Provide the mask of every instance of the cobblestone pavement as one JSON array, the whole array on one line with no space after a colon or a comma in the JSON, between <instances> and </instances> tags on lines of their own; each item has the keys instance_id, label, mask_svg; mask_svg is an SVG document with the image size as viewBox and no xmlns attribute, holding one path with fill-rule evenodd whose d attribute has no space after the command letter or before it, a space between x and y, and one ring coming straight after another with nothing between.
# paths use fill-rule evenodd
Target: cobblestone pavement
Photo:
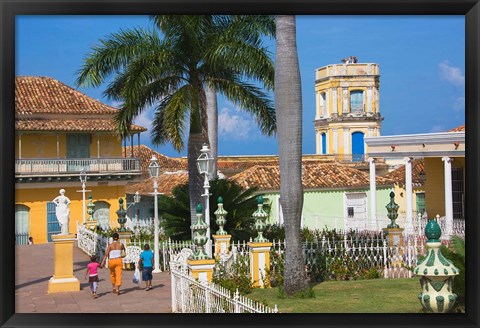
<instances>
[{"instance_id":1,"label":"cobblestone pavement","mask_svg":"<svg viewBox=\"0 0 480 328\"><path fill-rule=\"evenodd\" d=\"M54 270L53 243L49 244L16 246L15 281L15 313L171 313L171 291L170 276L168 272L156 273L153 277L153 289L146 291L143 283L137 284L132 283L133 270L124 270L120 296L112 293L108 269L104 268L98 270L100 280L97 292L98 299L91 298L89 283L84 277L86 266L89 262L89 257L74 244L74 275L80 282L80 291L48 294L48 280L52 277Z\"/></svg>"}]
</instances>

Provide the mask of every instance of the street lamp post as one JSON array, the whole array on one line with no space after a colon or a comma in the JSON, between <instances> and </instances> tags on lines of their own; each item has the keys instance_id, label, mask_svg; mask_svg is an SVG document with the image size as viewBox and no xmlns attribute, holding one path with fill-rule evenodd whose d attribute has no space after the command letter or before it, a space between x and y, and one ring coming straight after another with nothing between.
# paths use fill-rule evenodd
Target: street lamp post
<instances>
[{"instance_id":1,"label":"street lamp post","mask_svg":"<svg viewBox=\"0 0 480 328\"><path fill-rule=\"evenodd\" d=\"M85 226L86 222L86 208L85 199L85 195L86 189L85 191L87 176L87 174L83 169L80 173L80 180L82 184L82 188L83 208L83 223Z\"/></svg>"},{"instance_id":2,"label":"street lamp post","mask_svg":"<svg viewBox=\"0 0 480 328\"><path fill-rule=\"evenodd\" d=\"M210 229L209 196L210 196L209 191L210 186L208 178L213 168L213 163L214 159L211 154L207 144L203 144L201 151L201 155L197 158L197 165L199 173L204 175L204 192L201 196L205 198L205 222L208 226L206 235L207 241L206 248L207 246L207 253L211 259L212 255L212 249L210 237Z\"/></svg>"},{"instance_id":3,"label":"street lamp post","mask_svg":"<svg viewBox=\"0 0 480 328\"><path fill-rule=\"evenodd\" d=\"M154 179L154 186L153 184L154 192L154 250L154 268L153 273L157 273L161 272L159 265L159 244L158 237L159 239L158 205L157 201L158 191L158 179L160 172L160 166L155 155L152 155L151 162L148 168L150 177Z\"/></svg>"}]
</instances>

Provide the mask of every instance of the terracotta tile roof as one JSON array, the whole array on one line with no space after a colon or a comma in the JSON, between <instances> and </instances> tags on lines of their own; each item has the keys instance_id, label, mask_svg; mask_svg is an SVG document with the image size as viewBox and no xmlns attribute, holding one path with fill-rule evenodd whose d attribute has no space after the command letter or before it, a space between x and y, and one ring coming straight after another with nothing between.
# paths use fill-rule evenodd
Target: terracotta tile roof
<instances>
[{"instance_id":1,"label":"terracotta tile roof","mask_svg":"<svg viewBox=\"0 0 480 328\"><path fill-rule=\"evenodd\" d=\"M176 172L174 173L163 173L159 176L158 181L158 192L164 194L168 196L172 196L172 190L177 186L188 182L188 172ZM151 194L153 191L153 182L151 178L147 178L140 182L136 183L126 184L126 194L134 194L138 191L141 195L145 195L152 196Z\"/></svg>"},{"instance_id":2,"label":"terracotta tile roof","mask_svg":"<svg viewBox=\"0 0 480 328\"><path fill-rule=\"evenodd\" d=\"M278 156L220 156L218 160L219 170L231 179L236 181L246 188L256 186L263 190L279 190L280 184ZM344 164L335 164L331 159L308 155L303 157L304 169L304 189L310 189L354 187L369 187L369 174ZM141 158L141 168L146 173L152 155L155 154L161 166L162 192L171 195L171 191L175 186L188 182L188 167L187 158L173 158L165 156L144 145L133 146L133 156ZM150 178L146 178L140 183L127 185L127 193L134 193L138 191L145 194L152 192L153 183ZM376 177L377 185L393 185L394 181L386 178ZM132 150L132 146L126 146L123 154L130 158ZM161 183L159 179L159 188Z\"/></svg>"},{"instance_id":3,"label":"terracotta tile roof","mask_svg":"<svg viewBox=\"0 0 480 328\"><path fill-rule=\"evenodd\" d=\"M359 187L369 187L369 174L363 172L343 165L335 164L304 164L303 189L310 189L338 188L349 187L354 188ZM230 178L246 188L257 187L261 190L280 190L280 177L279 166L254 166ZM393 180L376 176L376 185L393 185Z\"/></svg>"},{"instance_id":4,"label":"terracotta tile roof","mask_svg":"<svg viewBox=\"0 0 480 328\"><path fill-rule=\"evenodd\" d=\"M17 115L22 115L43 114L47 113L54 114L107 114L111 115L117 113L118 110L88 96L70 87L59 81L49 77L25 76L17 76L15 83L15 110Z\"/></svg>"},{"instance_id":5,"label":"terracotta tile roof","mask_svg":"<svg viewBox=\"0 0 480 328\"><path fill-rule=\"evenodd\" d=\"M460 125L462 126L459 126L450 130L446 131L449 132L464 132L465 130L465 125Z\"/></svg>"},{"instance_id":6,"label":"terracotta tile roof","mask_svg":"<svg viewBox=\"0 0 480 328\"><path fill-rule=\"evenodd\" d=\"M62 120L60 119L36 118L32 118L28 119L15 119L15 129L18 131L54 131L77 132L113 132L117 130L112 119L108 118L99 118L91 119L83 118ZM135 132L141 132L146 131L146 129L137 125L132 125L131 130Z\"/></svg>"},{"instance_id":7,"label":"terracotta tile roof","mask_svg":"<svg viewBox=\"0 0 480 328\"><path fill-rule=\"evenodd\" d=\"M412 185L415 187L420 187L424 185L424 182L420 178L420 172L424 171L424 159L413 159L412 162ZM384 177L388 179L392 179L396 183L403 187L405 186L405 165L403 165L398 168L387 174Z\"/></svg>"},{"instance_id":8,"label":"terracotta tile roof","mask_svg":"<svg viewBox=\"0 0 480 328\"><path fill-rule=\"evenodd\" d=\"M270 155L268 156L220 156L218 159L218 168L225 176L230 177L254 166L279 166L279 160L277 155ZM333 163L335 158L318 155L304 155L302 158L302 162L305 164L312 164Z\"/></svg>"},{"instance_id":9,"label":"terracotta tile roof","mask_svg":"<svg viewBox=\"0 0 480 328\"><path fill-rule=\"evenodd\" d=\"M144 145L140 145L140 147L136 146L133 146L133 157L140 158L141 166L141 171L147 172L150 161L153 154L157 157L160 167L161 172L167 172L186 171L188 168L187 158L174 158L168 157L159 153ZM126 146L128 147L123 147L123 152L124 156L128 157L132 157L131 150L131 146Z\"/></svg>"},{"instance_id":10,"label":"terracotta tile roof","mask_svg":"<svg viewBox=\"0 0 480 328\"><path fill-rule=\"evenodd\" d=\"M80 92L50 77L22 76L17 76L15 82L15 104L16 130L27 131L67 131L98 132L102 131L115 132L116 128L113 122L114 115L118 113L118 109L111 107ZM132 131L137 132L146 131L146 129L137 125L132 125Z\"/></svg>"}]
</instances>

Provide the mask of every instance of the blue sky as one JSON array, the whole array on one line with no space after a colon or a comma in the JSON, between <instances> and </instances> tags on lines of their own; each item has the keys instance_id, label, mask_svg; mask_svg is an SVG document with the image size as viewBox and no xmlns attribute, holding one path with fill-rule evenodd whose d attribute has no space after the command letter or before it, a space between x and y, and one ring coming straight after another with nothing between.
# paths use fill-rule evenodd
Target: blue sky
<instances>
[{"instance_id":1,"label":"blue sky","mask_svg":"<svg viewBox=\"0 0 480 328\"><path fill-rule=\"evenodd\" d=\"M313 122L315 111L314 76L316 68L337 63L343 58L353 55L362 63L376 63L380 65L380 111L384 118L381 134L386 135L436 132L445 131L463 124L465 120L465 35L464 16L297 16L297 42L302 83L303 107L303 154L315 154L315 136ZM16 75L49 76L73 87L77 71L81 66L83 60L98 40L122 29L137 27L152 27L146 16L16 16ZM277 138L263 136L257 128L253 117L239 110L230 102L219 97L219 155L265 155L278 154ZM186 149L180 154L170 146L152 146L149 132L142 134L141 142L168 156L186 156ZM91 97L113 106L118 105L102 97L103 87L78 89ZM153 113L145 110L135 122L148 128ZM267 41L273 59L275 51L274 41Z\"/></svg>"}]
</instances>

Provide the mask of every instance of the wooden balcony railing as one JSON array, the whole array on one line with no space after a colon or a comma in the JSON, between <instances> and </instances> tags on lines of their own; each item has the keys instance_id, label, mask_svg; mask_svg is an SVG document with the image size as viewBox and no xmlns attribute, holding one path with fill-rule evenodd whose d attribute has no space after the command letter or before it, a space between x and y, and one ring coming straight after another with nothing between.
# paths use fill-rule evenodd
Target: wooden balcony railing
<instances>
[{"instance_id":1,"label":"wooden balcony railing","mask_svg":"<svg viewBox=\"0 0 480 328\"><path fill-rule=\"evenodd\" d=\"M83 170L87 173L113 173L117 172L132 173L141 173L139 158L86 158L84 159L17 159L15 162L15 175L34 175L57 174L72 174L79 173Z\"/></svg>"}]
</instances>

